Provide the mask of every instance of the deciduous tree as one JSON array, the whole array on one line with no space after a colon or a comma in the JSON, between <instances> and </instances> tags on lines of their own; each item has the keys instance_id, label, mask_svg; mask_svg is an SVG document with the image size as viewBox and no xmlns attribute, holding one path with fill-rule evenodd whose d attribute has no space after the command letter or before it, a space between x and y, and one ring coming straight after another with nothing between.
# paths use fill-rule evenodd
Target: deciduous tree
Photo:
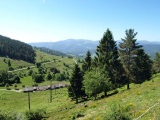
<instances>
[{"instance_id":1,"label":"deciduous tree","mask_svg":"<svg viewBox=\"0 0 160 120\"><path fill-rule=\"evenodd\" d=\"M155 73L159 73L160 71L160 52L157 52L155 55L153 66L153 69Z\"/></svg>"},{"instance_id":2,"label":"deciduous tree","mask_svg":"<svg viewBox=\"0 0 160 120\"><path fill-rule=\"evenodd\" d=\"M107 95L107 92L111 90L111 88L112 84L107 75L107 73L106 73L100 69L99 68L95 68L97 69L94 69L88 72L84 75L84 79L83 83L84 83L85 92L88 96L92 96L96 99L97 94L101 93L102 92L106 93L104 94Z\"/></svg>"}]
</instances>

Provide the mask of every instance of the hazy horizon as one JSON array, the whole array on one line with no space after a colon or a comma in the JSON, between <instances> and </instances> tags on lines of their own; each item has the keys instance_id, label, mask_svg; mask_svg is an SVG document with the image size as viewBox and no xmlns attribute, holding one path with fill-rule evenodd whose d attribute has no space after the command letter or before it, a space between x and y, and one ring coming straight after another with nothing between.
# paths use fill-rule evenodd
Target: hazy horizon
<instances>
[{"instance_id":1,"label":"hazy horizon","mask_svg":"<svg viewBox=\"0 0 160 120\"><path fill-rule=\"evenodd\" d=\"M0 11L1 15L0 24L0 35L6 36L26 43L39 42L52 42L65 40L69 38L77 39L100 40L108 27L112 32L115 40L119 40L125 36L125 30L130 28L134 29L138 33L136 37L139 40L156 41L160 41L160 33L159 35L160 22L159 24L160 19L159 12L160 14L159 0L119 0L84 0L79 1L71 0L33 0L35 1L27 0L0 0Z\"/></svg>"},{"instance_id":2,"label":"hazy horizon","mask_svg":"<svg viewBox=\"0 0 160 120\"><path fill-rule=\"evenodd\" d=\"M48 42L46 43L53 42L59 42L69 40L84 40L95 41L95 42L100 40L96 40L82 39L71 39L73 38L69 39L62 40L54 41L41 41L44 42ZM160 43L160 41L148 40L138 40L137 38L137 42L142 41L140 42L144 41L143 42L145 41L150 42L156 42ZM29 43L41 43L39 42L26 42ZM122 41L120 40L114 40L117 41Z\"/></svg>"}]
</instances>

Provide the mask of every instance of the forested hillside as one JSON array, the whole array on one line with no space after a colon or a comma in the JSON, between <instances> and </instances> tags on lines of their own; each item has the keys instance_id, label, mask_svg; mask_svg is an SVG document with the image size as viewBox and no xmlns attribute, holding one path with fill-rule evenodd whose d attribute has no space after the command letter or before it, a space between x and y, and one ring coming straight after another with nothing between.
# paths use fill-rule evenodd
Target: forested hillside
<instances>
[{"instance_id":1,"label":"forested hillside","mask_svg":"<svg viewBox=\"0 0 160 120\"><path fill-rule=\"evenodd\" d=\"M39 51L44 52L48 54L59 56L66 56L68 55L59 51L50 49L45 47L34 47L34 49L41 50Z\"/></svg>"},{"instance_id":2,"label":"forested hillside","mask_svg":"<svg viewBox=\"0 0 160 120\"><path fill-rule=\"evenodd\" d=\"M35 53L32 47L32 46L29 45L25 43L21 42L17 40L16 40L6 37L0 35L0 56L4 57L8 57L14 59L22 60L32 63L36 62L35 61Z\"/></svg>"}]
</instances>

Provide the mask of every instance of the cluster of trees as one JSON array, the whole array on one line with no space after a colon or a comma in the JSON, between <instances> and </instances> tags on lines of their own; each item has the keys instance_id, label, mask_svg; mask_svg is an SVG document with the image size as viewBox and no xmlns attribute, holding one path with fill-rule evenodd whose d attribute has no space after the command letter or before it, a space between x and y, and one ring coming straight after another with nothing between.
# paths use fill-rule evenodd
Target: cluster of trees
<instances>
[{"instance_id":1,"label":"cluster of trees","mask_svg":"<svg viewBox=\"0 0 160 120\"><path fill-rule=\"evenodd\" d=\"M32 46L29 45L25 43L15 40L11 39L7 37L1 36L0 34L0 56L7 57L14 59L18 59L22 60L32 63L36 62L35 61L35 57L36 55L32 47Z\"/></svg>"},{"instance_id":2,"label":"cluster of trees","mask_svg":"<svg viewBox=\"0 0 160 120\"><path fill-rule=\"evenodd\" d=\"M136 31L135 33L133 29L126 30L125 33L125 37L117 46L116 42L113 37L112 32L108 29L107 29L99 43L96 50L96 56L92 59L89 51L87 52L86 57L82 66L82 71L78 65L75 65L70 81L70 85L68 88L69 97L76 100L76 103L78 103L78 99L83 97L86 96L95 97L95 100L98 93L104 92L104 96L107 96L107 92L111 91L112 90L116 90L116 88L121 86L127 84L127 89L130 89L130 86L129 86L131 82L137 83L141 83L145 81L150 79L152 75L152 61L149 56L145 53L141 45L138 44L136 38L137 33ZM155 66L160 64L156 63Z\"/></svg>"},{"instance_id":3,"label":"cluster of trees","mask_svg":"<svg viewBox=\"0 0 160 120\"><path fill-rule=\"evenodd\" d=\"M36 63L36 67L38 68L38 72L33 72L35 71L31 70L28 71L28 75L32 76L32 80L37 83L39 83L45 81L45 77L47 81L48 80L54 79L58 81L62 81L68 79L69 79L69 73L67 72L62 72L61 74L60 70L59 70L55 67L51 67L48 69L44 67L42 67L41 63Z\"/></svg>"},{"instance_id":4,"label":"cluster of trees","mask_svg":"<svg viewBox=\"0 0 160 120\"><path fill-rule=\"evenodd\" d=\"M11 73L9 73L5 71L0 71L0 85L5 86L7 84L11 84L18 83L22 82L20 80L20 77L17 75L16 74L14 75Z\"/></svg>"}]
</instances>

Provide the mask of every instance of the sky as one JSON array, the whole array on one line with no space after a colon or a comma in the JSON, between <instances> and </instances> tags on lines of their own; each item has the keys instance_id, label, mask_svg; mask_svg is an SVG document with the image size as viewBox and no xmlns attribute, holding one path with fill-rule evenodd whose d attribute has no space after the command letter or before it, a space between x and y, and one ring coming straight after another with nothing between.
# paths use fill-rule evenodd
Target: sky
<instances>
[{"instance_id":1,"label":"sky","mask_svg":"<svg viewBox=\"0 0 160 120\"><path fill-rule=\"evenodd\" d=\"M160 0L0 0L0 35L6 36L24 42L28 43L35 42L51 42L68 39L79 39L100 40L108 27L112 32L115 40L119 40L125 37L125 29L134 29L134 31L138 33L136 37L139 40L160 41Z\"/></svg>"}]
</instances>

